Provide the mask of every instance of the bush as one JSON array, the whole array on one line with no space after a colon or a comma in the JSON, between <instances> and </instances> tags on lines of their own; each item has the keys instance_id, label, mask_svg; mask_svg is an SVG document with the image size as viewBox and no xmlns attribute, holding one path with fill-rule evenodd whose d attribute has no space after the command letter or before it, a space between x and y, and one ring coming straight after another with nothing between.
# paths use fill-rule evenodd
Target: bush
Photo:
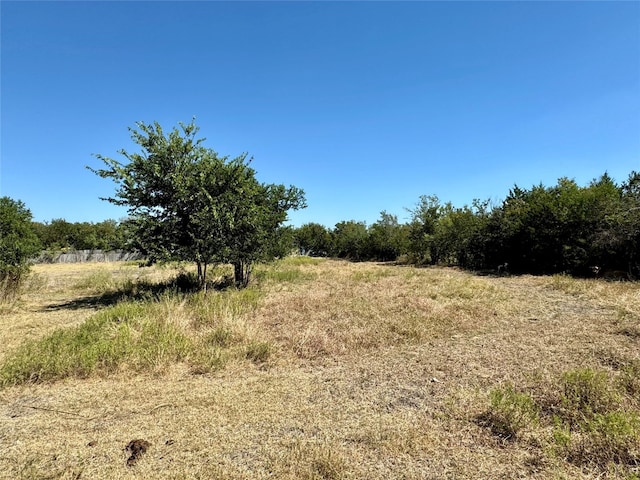
<instances>
[{"instance_id":1,"label":"bush","mask_svg":"<svg viewBox=\"0 0 640 480\"><path fill-rule=\"evenodd\" d=\"M564 373L562 380L562 394L561 401L565 418L572 423L591 418L596 414L604 414L618 407L620 400L619 394L610 386L607 374L602 371L595 371L591 369L582 369Z\"/></svg>"},{"instance_id":2,"label":"bush","mask_svg":"<svg viewBox=\"0 0 640 480\"><path fill-rule=\"evenodd\" d=\"M491 409L483 417L483 422L490 427L493 433L503 438L512 440L516 438L519 432L531 425L537 424L539 420L539 409L529 394L516 391L511 384L504 387L495 389L490 392Z\"/></svg>"},{"instance_id":3,"label":"bush","mask_svg":"<svg viewBox=\"0 0 640 480\"><path fill-rule=\"evenodd\" d=\"M620 411L613 411L603 414L595 414L592 418L584 420L573 431L557 418L554 430L554 440L559 453L573 463L579 465L596 465L603 468L611 464L630 466L640 463L640 417L635 413Z\"/></svg>"},{"instance_id":4,"label":"bush","mask_svg":"<svg viewBox=\"0 0 640 480\"><path fill-rule=\"evenodd\" d=\"M40 249L40 243L33 229L31 213L22 202L13 200L8 197L0 197L0 303L8 303L17 297L21 286L29 271L29 262Z\"/></svg>"}]
</instances>

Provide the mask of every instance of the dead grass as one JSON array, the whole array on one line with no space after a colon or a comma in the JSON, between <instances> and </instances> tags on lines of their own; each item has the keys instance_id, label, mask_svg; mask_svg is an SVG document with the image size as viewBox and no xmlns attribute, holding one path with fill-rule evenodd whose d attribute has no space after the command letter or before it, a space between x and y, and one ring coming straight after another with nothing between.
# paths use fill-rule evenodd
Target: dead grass
<instances>
[{"instance_id":1,"label":"dead grass","mask_svg":"<svg viewBox=\"0 0 640 480\"><path fill-rule=\"evenodd\" d=\"M635 334L640 313L640 286L630 283L613 283L550 277L478 277L452 269L400 267L367 263L295 260L263 273L259 284L243 299L228 291L158 301L153 308L192 342L192 353L159 369L117 368L105 375L73 376L50 383L21 384L0 390L0 478L14 479L75 478L108 479L144 478L283 479L566 478L632 478L637 465L594 465L575 461L552 452L553 426L526 424L518 430L517 441L506 441L476 420L492 406L492 393L506 385L548 409L545 399L555 398L565 372L588 368L606 373L612 381L620 381L620 392L636 392L640 358L640 339ZM74 327L107 306L86 300L96 297L95 278L85 287L78 287L98 269L107 269L113 288L142 274L146 281L164 280L173 271L111 265L39 265L37 272L47 281L44 287L30 292L15 310L3 316L0 360L5 359L26 339L41 339L59 327ZM130 453L124 449L135 438L150 444L133 466L126 466ZM631 393L625 393L625 409L639 409ZM510 412L502 397L493 400L505 412ZM574 443L585 451L598 444ZM528 409L524 397L508 393ZM201 353L208 352L209 368Z\"/></svg>"}]
</instances>

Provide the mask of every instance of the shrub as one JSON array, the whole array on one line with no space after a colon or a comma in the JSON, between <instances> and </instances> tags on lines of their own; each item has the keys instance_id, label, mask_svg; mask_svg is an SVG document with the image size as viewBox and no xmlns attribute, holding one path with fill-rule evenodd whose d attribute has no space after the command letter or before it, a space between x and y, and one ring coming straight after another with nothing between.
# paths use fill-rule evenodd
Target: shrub
<instances>
[{"instance_id":1,"label":"shrub","mask_svg":"<svg viewBox=\"0 0 640 480\"><path fill-rule=\"evenodd\" d=\"M590 368L566 372L562 378L562 389L561 404L564 410L564 416L571 424L592 417L596 414L604 414L616 408L619 404L620 398L616 390L611 387L606 373L601 371L595 371Z\"/></svg>"},{"instance_id":2,"label":"shrub","mask_svg":"<svg viewBox=\"0 0 640 480\"><path fill-rule=\"evenodd\" d=\"M539 420L539 409L529 394L516 391L512 385L507 385L501 388L493 389L490 393L491 408L483 417L484 424L491 428L493 433L503 438L512 440L516 438L519 432L533 424L537 424Z\"/></svg>"},{"instance_id":3,"label":"shrub","mask_svg":"<svg viewBox=\"0 0 640 480\"><path fill-rule=\"evenodd\" d=\"M21 286L29 271L29 261L40 249L40 243L33 229L30 212L22 202L13 200L8 197L0 197L0 303L6 303L15 299L18 295Z\"/></svg>"},{"instance_id":4,"label":"shrub","mask_svg":"<svg viewBox=\"0 0 640 480\"><path fill-rule=\"evenodd\" d=\"M626 466L640 464L640 418L637 414L620 411L613 411L603 414L595 414L592 418L584 420L572 431L567 426L557 422L554 432L554 440L559 452L574 464L583 465L596 465L603 468L611 464Z\"/></svg>"}]
</instances>

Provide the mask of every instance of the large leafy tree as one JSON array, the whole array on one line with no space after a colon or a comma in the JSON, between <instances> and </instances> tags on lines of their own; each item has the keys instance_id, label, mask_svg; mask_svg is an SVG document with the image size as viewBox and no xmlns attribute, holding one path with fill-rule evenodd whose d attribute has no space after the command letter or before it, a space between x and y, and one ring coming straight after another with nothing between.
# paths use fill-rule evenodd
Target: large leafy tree
<instances>
[{"instance_id":1,"label":"large leafy tree","mask_svg":"<svg viewBox=\"0 0 640 480\"><path fill-rule=\"evenodd\" d=\"M96 156L105 163L106 169L90 169L103 178L110 178L118 185L115 196L105 199L115 204L128 207L130 219L127 223L134 237L134 246L154 260L182 260L196 262L200 286L206 286L207 265L230 262L234 267L236 286L245 287L250 279L251 267L254 262L268 259L274 252L273 243L278 241L289 209L305 208L304 192L297 187L261 183L256 179L255 170L250 167L251 160L244 154L232 159L221 157L214 151L203 146L204 139L196 139L198 129L194 122L181 124L166 135L158 123L148 124L138 122L137 129L129 128L133 141L143 149L141 153L118 152L128 161L122 162L100 155Z\"/></svg>"},{"instance_id":2,"label":"large leafy tree","mask_svg":"<svg viewBox=\"0 0 640 480\"><path fill-rule=\"evenodd\" d=\"M33 228L31 213L22 201L17 201L5 196L0 198L0 301L8 300L15 296L25 275L28 271L30 259L40 251L40 243Z\"/></svg>"}]
</instances>

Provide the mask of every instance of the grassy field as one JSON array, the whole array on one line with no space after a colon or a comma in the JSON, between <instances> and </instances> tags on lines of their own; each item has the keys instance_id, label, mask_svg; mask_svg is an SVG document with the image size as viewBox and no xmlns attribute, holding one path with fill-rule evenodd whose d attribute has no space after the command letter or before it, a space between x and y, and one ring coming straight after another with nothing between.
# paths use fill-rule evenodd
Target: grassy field
<instances>
[{"instance_id":1,"label":"grassy field","mask_svg":"<svg viewBox=\"0 0 640 480\"><path fill-rule=\"evenodd\" d=\"M636 283L526 276L516 277L477 276L457 270L294 258L256 269L254 284L246 290L222 289L201 293L181 293L176 269L120 264L39 265L21 302L0 311L0 479L493 479L516 478L555 479L640 478L640 285ZM229 272L220 268L211 274L222 283Z\"/></svg>"}]
</instances>

